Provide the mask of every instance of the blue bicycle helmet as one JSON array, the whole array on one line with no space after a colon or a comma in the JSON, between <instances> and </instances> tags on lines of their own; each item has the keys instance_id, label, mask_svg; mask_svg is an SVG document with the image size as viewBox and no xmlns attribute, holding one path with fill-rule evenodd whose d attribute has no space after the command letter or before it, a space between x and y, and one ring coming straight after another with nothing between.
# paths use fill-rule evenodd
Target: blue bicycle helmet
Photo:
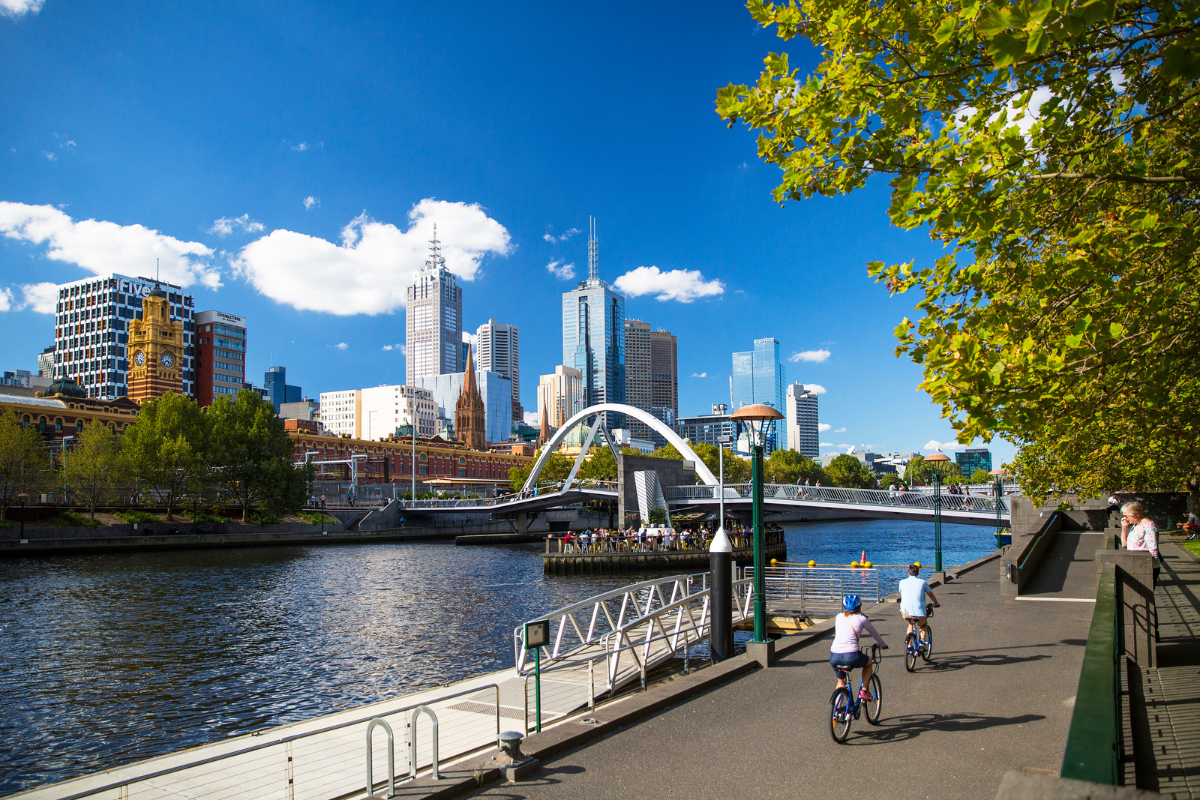
<instances>
[{"instance_id":1,"label":"blue bicycle helmet","mask_svg":"<svg viewBox=\"0 0 1200 800\"><path fill-rule=\"evenodd\" d=\"M859 596L852 594L844 596L843 603L843 608L847 611L853 612L858 611L861 607L861 600Z\"/></svg>"}]
</instances>

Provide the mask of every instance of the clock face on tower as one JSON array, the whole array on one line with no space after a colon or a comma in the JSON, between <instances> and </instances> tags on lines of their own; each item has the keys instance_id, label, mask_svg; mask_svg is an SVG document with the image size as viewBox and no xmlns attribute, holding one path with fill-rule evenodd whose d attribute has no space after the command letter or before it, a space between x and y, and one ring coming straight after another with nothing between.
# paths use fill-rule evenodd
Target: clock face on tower
<instances>
[{"instance_id":1,"label":"clock face on tower","mask_svg":"<svg viewBox=\"0 0 1200 800\"><path fill-rule=\"evenodd\" d=\"M135 365L139 367L144 366L145 362L145 353L139 350L135 353L134 357L134 361Z\"/></svg>"},{"instance_id":2,"label":"clock face on tower","mask_svg":"<svg viewBox=\"0 0 1200 800\"><path fill-rule=\"evenodd\" d=\"M169 352L164 352L160 359L161 365L165 368L171 368L174 363L174 356Z\"/></svg>"}]
</instances>

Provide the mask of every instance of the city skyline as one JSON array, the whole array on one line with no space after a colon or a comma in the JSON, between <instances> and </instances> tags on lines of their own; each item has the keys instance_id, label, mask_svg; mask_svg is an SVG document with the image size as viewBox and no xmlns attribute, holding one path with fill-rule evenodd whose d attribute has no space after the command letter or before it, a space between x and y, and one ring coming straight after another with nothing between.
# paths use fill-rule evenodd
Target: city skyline
<instances>
[{"instance_id":1,"label":"city skyline","mask_svg":"<svg viewBox=\"0 0 1200 800\"><path fill-rule=\"evenodd\" d=\"M549 374L560 361L561 297L585 272L587 216L603 221L605 278L625 297L625 313L678 336L678 416L695 416L728 397L729 356L760 336L778 339L789 379L821 390L822 453L838 445L907 451L954 440L953 432L918 386L920 368L893 356L892 328L912 311L913 297L891 298L864 273L869 259L930 261L940 253L923 237L889 229L882 185L852 198L811 200L780 211L769 195L778 175L756 161L752 135L726 129L711 112L717 86L754 78L768 35L748 24L741 6L705 10L680 39L662 42L647 32L661 14L618 5L593 16L581 41L526 59L508 48L543 40L578 22L573 9L558 20L510 20L481 4L467 26L454 32L437 9L401 9L380 19L351 6L338 19L351 31L410 29L439 42L452 57L449 71L426 63L419 48L369 39L345 68L393 70L392 84L343 86L319 71L355 51L345 34L332 35L314 64L305 42L322 20L248 15L238 31L218 30L211 15L180 9L155 18L133 14L168 40L178 31L195 30L197 39L176 48L155 39L142 48L133 45L127 12L49 0L37 12L0 20L10 114L0 125L0 341L11 356L3 369L37 369L37 356L55 339L43 284L65 284L102 274L153 275L155 256L163 261L163 278L195 296L195 307L244 316L253 330L244 374L252 381L279 364L308 397L348 387L406 383L404 287L424 263L435 221L447 264L464 293L460 328L473 331L492 317L521 328L526 374ZM513 124L553 108L562 129L587 128L583 138ZM717 55L680 79L665 67L695 47ZM559 58L583 83L543 71L546 57ZM534 75L545 100L514 94L513 88ZM537 384L527 379L518 398L527 412L536 408ZM244 45L282 24L256 56ZM233 75L255 76L254 90L233 91ZM614 44L637 54L622 64L607 54ZM499 101L509 101L513 116L487 120ZM214 109L193 127L193 100ZM335 122L356 107L357 130ZM1012 446L993 441L1000 462L1010 458ZM295 73L311 84L302 90L281 76ZM793 58L802 68L814 58L801 48ZM158 76L152 87L139 80L152 65ZM107 95L119 98L120 116L113 118ZM622 113L625 103L639 110L632 122ZM508 64L488 75L481 63Z\"/></svg>"}]
</instances>

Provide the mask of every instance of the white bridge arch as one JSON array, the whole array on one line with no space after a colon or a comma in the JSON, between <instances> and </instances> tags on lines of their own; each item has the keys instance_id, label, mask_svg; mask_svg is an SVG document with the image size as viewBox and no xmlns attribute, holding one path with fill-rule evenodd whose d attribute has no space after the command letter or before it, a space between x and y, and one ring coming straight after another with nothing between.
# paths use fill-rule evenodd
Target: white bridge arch
<instances>
[{"instance_id":1,"label":"white bridge arch","mask_svg":"<svg viewBox=\"0 0 1200 800\"><path fill-rule=\"evenodd\" d=\"M717 486L719 482L683 438L660 420L643 410L623 404L611 403L601 403L582 410L568 420L547 443L522 488L527 491L533 488L549 456L555 451L570 431L580 423L595 416L592 427L566 481L563 486L564 490L570 488L584 457L591 447L597 433L601 433L616 458L618 454L603 424L603 412L613 412L630 416L644 423L661 435L685 458L694 462L697 475L705 485Z\"/></svg>"}]
</instances>

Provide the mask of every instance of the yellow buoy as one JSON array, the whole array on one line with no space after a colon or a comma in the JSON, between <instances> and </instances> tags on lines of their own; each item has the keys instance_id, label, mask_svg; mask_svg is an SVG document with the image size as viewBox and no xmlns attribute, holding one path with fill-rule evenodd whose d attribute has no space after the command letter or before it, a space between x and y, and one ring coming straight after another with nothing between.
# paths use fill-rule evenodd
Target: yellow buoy
<instances>
[{"instance_id":1,"label":"yellow buoy","mask_svg":"<svg viewBox=\"0 0 1200 800\"><path fill-rule=\"evenodd\" d=\"M856 569L860 567L859 561L855 561L850 564L850 568Z\"/></svg>"},{"instance_id":2,"label":"yellow buoy","mask_svg":"<svg viewBox=\"0 0 1200 800\"><path fill-rule=\"evenodd\" d=\"M777 565L777 559L773 558L770 561L771 565Z\"/></svg>"},{"instance_id":3,"label":"yellow buoy","mask_svg":"<svg viewBox=\"0 0 1200 800\"><path fill-rule=\"evenodd\" d=\"M864 562L863 567L866 568L872 568L872 562L868 561L869 562Z\"/></svg>"},{"instance_id":4,"label":"yellow buoy","mask_svg":"<svg viewBox=\"0 0 1200 800\"><path fill-rule=\"evenodd\" d=\"M810 560L808 563L808 567L812 568L816 566L816 564L815 560Z\"/></svg>"}]
</instances>

